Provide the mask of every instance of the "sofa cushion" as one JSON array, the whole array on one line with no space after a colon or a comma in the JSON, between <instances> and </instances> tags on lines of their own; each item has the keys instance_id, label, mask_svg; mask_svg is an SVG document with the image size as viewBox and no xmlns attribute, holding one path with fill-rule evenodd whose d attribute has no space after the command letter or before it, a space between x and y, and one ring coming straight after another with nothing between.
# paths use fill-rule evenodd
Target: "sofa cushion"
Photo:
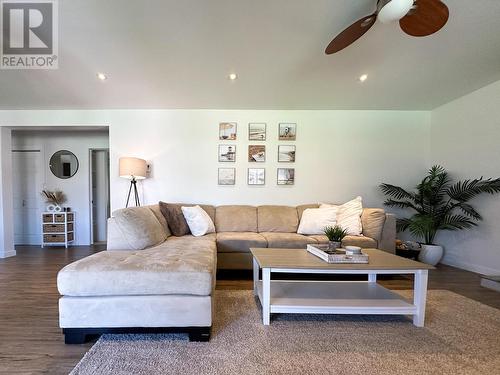
<instances>
[{"instance_id":1,"label":"sofa cushion","mask_svg":"<svg viewBox=\"0 0 500 375\"><path fill-rule=\"evenodd\" d=\"M378 241L381 239L384 223L385 225L386 215L384 209L378 208L365 208L362 213L361 218L363 230L363 235L370 237Z\"/></svg>"},{"instance_id":2,"label":"sofa cushion","mask_svg":"<svg viewBox=\"0 0 500 375\"><path fill-rule=\"evenodd\" d=\"M159 244L167 239L167 234L162 226L155 216L152 210L147 207L131 207L118 210L113 213L118 229L123 237L129 245L129 249L140 250Z\"/></svg>"},{"instance_id":3,"label":"sofa cushion","mask_svg":"<svg viewBox=\"0 0 500 375\"><path fill-rule=\"evenodd\" d=\"M160 209L166 220L169 226L171 233L175 236L181 236L185 235L190 234L190 230L186 220L185 219L182 210L182 205L178 204L169 204L160 201L159 203Z\"/></svg>"},{"instance_id":4,"label":"sofa cushion","mask_svg":"<svg viewBox=\"0 0 500 375\"><path fill-rule=\"evenodd\" d=\"M183 214L191 232L194 236L199 237L204 235L208 233L215 233L215 227L213 222L209 215L198 205L197 205L193 207L189 207L183 206L181 207Z\"/></svg>"},{"instance_id":5,"label":"sofa cushion","mask_svg":"<svg viewBox=\"0 0 500 375\"><path fill-rule=\"evenodd\" d=\"M167 237L172 235L168 226L168 224L165 218L160 209L159 203L154 205L149 205L147 206L153 213L162 226L166 233Z\"/></svg>"},{"instance_id":6,"label":"sofa cushion","mask_svg":"<svg viewBox=\"0 0 500 375\"><path fill-rule=\"evenodd\" d=\"M265 206L259 206L257 209L257 214L258 232L270 232L293 233L297 232L299 221L296 207L267 205Z\"/></svg>"},{"instance_id":7,"label":"sofa cushion","mask_svg":"<svg viewBox=\"0 0 500 375\"><path fill-rule=\"evenodd\" d=\"M166 241L161 245L154 248L141 251L103 251L70 264L65 267L58 273L57 284L60 294L67 296L99 296L122 295L163 295L174 294L207 296L211 294L215 279L215 272L216 254L215 241L213 240L186 241L180 246L171 245L177 241Z\"/></svg>"},{"instance_id":8,"label":"sofa cushion","mask_svg":"<svg viewBox=\"0 0 500 375\"><path fill-rule=\"evenodd\" d=\"M299 221L301 220L303 213L306 209L311 208L319 208L319 204L303 204L305 205L300 205L296 207Z\"/></svg>"},{"instance_id":9,"label":"sofa cushion","mask_svg":"<svg viewBox=\"0 0 500 375\"><path fill-rule=\"evenodd\" d=\"M192 207L196 205L193 204L165 203L160 201L159 204L160 209L166 220L170 229L171 233L175 236L181 236L185 235L190 234L189 226L186 221L182 212L182 206L187 207ZM215 215L215 207L208 205L200 205L201 208L207 212L213 222Z\"/></svg>"},{"instance_id":10,"label":"sofa cushion","mask_svg":"<svg viewBox=\"0 0 500 375\"><path fill-rule=\"evenodd\" d=\"M352 200L343 204L339 206L325 203L320 204L320 208L331 207L338 207L337 220L337 224L347 230L350 235L360 235L362 232L362 227L361 216L363 208L362 207L362 198L359 196Z\"/></svg>"},{"instance_id":11,"label":"sofa cushion","mask_svg":"<svg viewBox=\"0 0 500 375\"><path fill-rule=\"evenodd\" d=\"M267 241L265 237L258 233L252 232L218 232L217 235L217 248L219 253L237 252L241 253L245 252L249 252L251 247L267 247Z\"/></svg>"},{"instance_id":12,"label":"sofa cushion","mask_svg":"<svg viewBox=\"0 0 500 375\"><path fill-rule=\"evenodd\" d=\"M357 236L347 235L342 242L342 246L358 246L364 248L377 248L377 241L371 238L364 236ZM329 242L327 237L324 235L311 235L307 236L314 240L321 244L326 244Z\"/></svg>"},{"instance_id":13,"label":"sofa cushion","mask_svg":"<svg viewBox=\"0 0 500 375\"><path fill-rule=\"evenodd\" d=\"M217 206L216 211L215 224L217 232L257 232L257 208L253 206L239 205L228 205L226 206Z\"/></svg>"},{"instance_id":14,"label":"sofa cushion","mask_svg":"<svg viewBox=\"0 0 500 375\"><path fill-rule=\"evenodd\" d=\"M337 208L333 206L332 207L322 208L312 208L304 210L299 226L297 233L309 235L310 234L324 234L325 227L334 227L336 224Z\"/></svg>"},{"instance_id":15,"label":"sofa cushion","mask_svg":"<svg viewBox=\"0 0 500 375\"><path fill-rule=\"evenodd\" d=\"M295 233L264 232L260 233L260 234L267 240L268 246L266 247L273 248L306 248L308 244L313 244L318 242L313 238Z\"/></svg>"}]
</instances>

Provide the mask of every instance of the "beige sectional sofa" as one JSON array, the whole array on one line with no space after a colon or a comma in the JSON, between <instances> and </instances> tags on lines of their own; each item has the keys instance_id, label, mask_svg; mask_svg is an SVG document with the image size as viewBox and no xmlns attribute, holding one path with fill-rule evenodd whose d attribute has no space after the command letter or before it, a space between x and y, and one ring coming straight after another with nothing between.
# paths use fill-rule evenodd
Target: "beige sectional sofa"
<instances>
[{"instance_id":1,"label":"beige sectional sofa","mask_svg":"<svg viewBox=\"0 0 500 375\"><path fill-rule=\"evenodd\" d=\"M59 301L60 324L67 343L82 343L87 335L108 332L139 332L188 331L192 340L209 340L212 321L212 299L217 269L251 269L252 261L249 249L253 247L305 248L308 243L327 243L327 237L320 235L302 235L296 233L301 216L306 208L319 207L315 205L305 205L296 207L280 206L202 206L215 222L216 232L200 237L189 235L178 237L172 236L167 222L161 213L158 205L117 210L108 223L108 251L101 252L67 265L59 272L57 282L59 291L62 296ZM364 209L362 214L363 236L347 236L343 244L351 244L394 252L396 230L394 217L379 209Z\"/></svg>"}]
</instances>

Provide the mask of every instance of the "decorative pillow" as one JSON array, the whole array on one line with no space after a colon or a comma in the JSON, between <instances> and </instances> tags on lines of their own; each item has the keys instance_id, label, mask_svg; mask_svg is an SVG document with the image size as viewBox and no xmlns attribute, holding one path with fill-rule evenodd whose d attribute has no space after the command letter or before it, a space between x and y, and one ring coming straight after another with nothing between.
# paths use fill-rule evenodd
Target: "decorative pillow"
<instances>
[{"instance_id":1,"label":"decorative pillow","mask_svg":"<svg viewBox=\"0 0 500 375\"><path fill-rule=\"evenodd\" d=\"M297 233L310 235L315 234L324 234L324 228L328 226L335 226L336 222L337 212L338 210L336 206L330 206L332 207L316 208L311 208L305 209L302 215Z\"/></svg>"},{"instance_id":2,"label":"decorative pillow","mask_svg":"<svg viewBox=\"0 0 500 375\"><path fill-rule=\"evenodd\" d=\"M130 248L136 250L141 250L158 244L162 242L167 238L167 234L162 226L151 210L147 207L132 207L118 210L113 213L116 222L124 238L129 244Z\"/></svg>"},{"instance_id":3,"label":"decorative pillow","mask_svg":"<svg viewBox=\"0 0 500 375\"><path fill-rule=\"evenodd\" d=\"M322 203L319 208L338 207L337 220L337 225L338 225L347 230L349 235L354 235L358 236L362 234L362 229L361 216L363 211L362 202L362 198L359 196L354 199L339 206L335 205Z\"/></svg>"},{"instance_id":4,"label":"decorative pillow","mask_svg":"<svg viewBox=\"0 0 500 375\"><path fill-rule=\"evenodd\" d=\"M182 206L181 208L185 219L193 236L199 237L204 235L208 233L215 233L215 228L214 223L206 211L201 208L201 207L197 205L193 207L186 207Z\"/></svg>"},{"instance_id":5,"label":"decorative pillow","mask_svg":"<svg viewBox=\"0 0 500 375\"><path fill-rule=\"evenodd\" d=\"M171 231L173 235L178 237L190 234L190 230L188 225L184 217L182 210L182 205L178 204L170 204L160 201L159 204L161 212L165 218Z\"/></svg>"}]
</instances>

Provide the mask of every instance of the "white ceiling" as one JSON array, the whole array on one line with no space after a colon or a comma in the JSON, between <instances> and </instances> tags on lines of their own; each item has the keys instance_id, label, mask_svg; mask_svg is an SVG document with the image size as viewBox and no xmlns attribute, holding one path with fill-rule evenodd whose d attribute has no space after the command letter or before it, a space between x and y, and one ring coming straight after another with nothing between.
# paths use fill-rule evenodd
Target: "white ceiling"
<instances>
[{"instance_id":1,"label":"white ceiling","mask_svg":"<svg viewBox=\"0 0 500 375\"><path fill-rule=\"evenodd\" d=\"M402 33L397 23L386 25L378 23L356 44L335 55L327 56L322 52L331 39L351 22L373 11L376 0L118 0L59 0L60 49L59 70L0 71L0 109L162 108L279 109L375 109L428 110L500 79L500 0L445 0L450 9L450 21L440 32L427 38L414 38ZM109 74L109 80L102 82L96 79L96 71ZM234 70L240 77L233 83L225 77ZM356 80L363 72L370 76L363 85Z\"/></svg>"}]
</instances>

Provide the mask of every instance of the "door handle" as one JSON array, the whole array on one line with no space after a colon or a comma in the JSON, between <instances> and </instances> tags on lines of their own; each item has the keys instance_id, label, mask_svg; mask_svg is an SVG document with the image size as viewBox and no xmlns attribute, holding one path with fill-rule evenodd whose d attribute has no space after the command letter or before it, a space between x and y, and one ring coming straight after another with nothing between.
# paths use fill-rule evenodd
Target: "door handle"
<instances>
[{"instance_id":1,"label":"door handle","mask_svg":"<svg viewBox=\"0 0 500 375\"><path fill-rule=\"evenodd\" d=\"M23 198L22 203L22 207L25 207L26 206L26 202Z\"/></svg>"}]
</instances>

